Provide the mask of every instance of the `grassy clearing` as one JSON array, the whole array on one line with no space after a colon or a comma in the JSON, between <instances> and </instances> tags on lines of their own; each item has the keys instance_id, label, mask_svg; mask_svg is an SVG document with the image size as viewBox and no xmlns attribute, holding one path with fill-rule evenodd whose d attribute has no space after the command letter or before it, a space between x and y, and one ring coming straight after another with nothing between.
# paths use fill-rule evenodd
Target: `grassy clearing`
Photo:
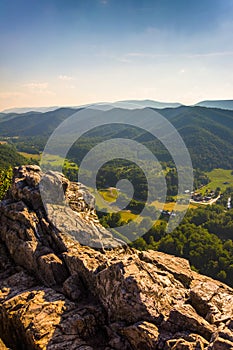
<instances>
[{"instance_id":1,"label":"grassy clearing","mask_svg":"<svg viewBox=\"0 0 233 350\"><path fill-rule=\"evenodd\" d=\"M117 191L116 189L111 187L111 188L99 190L99 194L104 198L102 199L110 203L113 203L113 206L117 198ZM158 201L155 201L151 203L151 205L156 207L156 209L166 210L171 211L173 210L176 203L177 202L168 202L163 205L164 204ZM126 221L127 221L127 219L131 218L134 220L136 215L135 215L130 212L124 211L125 212L121 212L123 216L122 219ZM187 209L187 206L183 204L179 204L176 208L177 211L183 211ZM97 198L97 204L101 209L105 206L103 201L102 201L100 197L99 201ZM191 203L190 202L189 209L198 207L198 205ZM126 216L126 218L123 217ZM129 216L132 215L131 217Z\"/></svg>"},{"instance_id":2,"label":"grassy clearing","mask_svg":"<svg viewBox=\"0 0 233 350\"><path fill-rule=\"evenodd\" d=\"M123 210L119 211L119 210L120 209L113 205L116 200L117 196L117 191L115 188L111 188L98 191L100 195L96 197L96 193L90 188L88 188L91 193L95 196L96 200L96 204L99 209L106 208L107 205L106 205L105 201L112 205L110 207L120 213L121 217L121 220L127 222L128 220L132 220L138 222L139 222L143 219L141 217L135 214L134 214L129 210Z\"/></svg>"},{"instance_id":3,"label":"grassy clearing","mask_svg":"<svg viewBox=\"0 0 233 350\"><path fill-rule=\"evenodd\" d=\"M109 196L109 194L104 189L103 191L101 190L98 191L98 196L97 193L93 188L88 187L88 189L95 197L97 207L101 210L101 209L106 208L108 204L113 204L114 200L113 201L113 197ZM115 205L111 205L111 207L116 209L118 209L113 206ZM105 203L108 202L107 204Z\"/></svg>"},{"instance_id":4,"label":"grassy clearing","mask_svg":"<svg viewBox=\"0 0 233 350\"><path fill-rule=\"evenodd\" d=\"M39 154L34 154L23 152L17 152L26 158L29 159L33 159L39 161L40 161L41 155Z\"/></svg>"},{"instance_id":5,"label":"grassy clearing","mask_svg":"<svg viewBox=\"0 0 233 350\"><path fill-rule=\"evenodd\" d=\"M74 163L67 159L65 159L58 155L46 154L45 158L44 156L43 159L43 165L49 165L49 167L54 168L60 167L67 168L71 168L77 170L78 170L78 165L75 163ZM40 156L41 158L41 155Z\"/></svg>"},{"instance_id":6,"label":"grassy clearing","mask_svg":"<svg viewBox=\"0 0 233 350\"><path fill-rule=\"evenodd\" d=\"M65 174L67 174L67 170L72 170L73 174L79 171L77 170L79 169L77 164L67 159L64 160L63 158L57 155L47 154L46 157L43 157L43 165L44 169L51 170L57 170L61 171ZM18 152L23 156L28 159L32 159L38 161L40 166L40 163L42 155L43 154L34 154L23 152Z\"/></svg>"},{"instance_id":7,"label":"grassy clearing","mask_svg":"<svg viewBox=\"0 0 233 350\"><path fill-rule=\"evenodd\" d=\"M216 169L215 169L210 172L206 173L210 179L210 183L200 189L200 191L203 195L206 191L207 190L215 190L218 186L221 190L221 192L225 191L226 188L232 186L233 186L233 175L231 174L232 170Z\"/></svg>"},{"instance_id":8,"label":"grassy clearing","mask_svg":"<svg viewBox=\"0 0 233 350\"><path fill-rule=\"evenodd\" d=\"M99 190L99 194L102 196L105 201L111 202L115 202L118 196L118 191L114 188L111 187L111 188Z\"/></svg>"},{"instance_id":9,"label":"grassy clearing","mask_svg":"<svg viewBox=\"0 0 233 350\"><path fill-rule=\"evenodd\" d=\"M150 204L153 205L157 208L155 209L164 210L172 211L174 209L176 202L168 202L164 204L158 201L155 201ZM178 204L176 208L176 211L183 211L187 209L187 206L184 204ZM191 203L189 205L189 209L193 208L197 208L197 206Z\"/></svg>"},{"instance_id":10,"label":"grassy clearing","mask_svg":"<svg viewBox=\"0 0 233 350\"><path fill-rule=\"evenodd\" d=\"M138 216L139 215L134 214L127 210L123 210L121 211L120 212L121 218L122 220L127 222L128 220L133 219L131 220L136 220Z\"/></svg>"},{"instance_id":11,"label":"grassy clearing","mask_svg":"<svg viewBox=\"0 0 233 350\"><path fill-rule=\"evenodd\" d=\"M58 155L46 154L47 155L43 157L43 164L47 164L53 167L58 167L63 166L64 160L64 158L63 158Z\"/></svg>"},{"instance_id":12,"label":"grassy clearing","mask_svg":"<svg viewBox=\"0 0 233 350\"><path fill-rule=\"evenodd\" d=\"M158 219L154 224L153 226L158 226L163 223L164 223L164 221L160 219Z\"/></svg>"}]
</instances>

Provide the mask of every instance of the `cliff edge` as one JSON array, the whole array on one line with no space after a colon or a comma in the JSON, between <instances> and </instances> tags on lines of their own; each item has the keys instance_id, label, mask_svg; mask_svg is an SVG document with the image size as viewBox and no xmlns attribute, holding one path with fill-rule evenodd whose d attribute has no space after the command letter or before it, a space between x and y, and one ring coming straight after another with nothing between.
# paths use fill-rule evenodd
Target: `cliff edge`
<instances>
[{"instance_id":1,"label":"cliff edge","mask_svg":"<svg viewBox=\"0 0 233 350\"><path fill-rule=\"evenodd\" d=\"M111 234L99 224L94 208L94 199L85 187L78 183L71 183L61 174L54 172L43 174L38 166L23 166L14 169L14 176L11 188L0 205L0 336L7 348L35 350L59 350L64 349L97 350L199 349L218 350L233 349L233 290L224 284L193 272L186 260L154 251L140 252L118 244ZM62 208L56 224L51 219L54 208L44 209L39 189L42 180L55 184L54 196L56 193L56 186L62 186L67 203L69 203L68 216L62 214ZM72 226L75 220L79 243L72 235ZM103 241L113 248L105 250L100 247ZM96 249L89 247L90 239L95 242ZM0 340L0 348L4 347Z\"/></svg>"}]
</instances>

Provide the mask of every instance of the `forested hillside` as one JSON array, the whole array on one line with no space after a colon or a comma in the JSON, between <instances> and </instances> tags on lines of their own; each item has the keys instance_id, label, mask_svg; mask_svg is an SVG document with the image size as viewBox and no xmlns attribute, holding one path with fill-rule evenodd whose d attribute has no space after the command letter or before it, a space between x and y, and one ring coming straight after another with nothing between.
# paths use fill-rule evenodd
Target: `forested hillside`
<instances>
[{"instance_id":1,"label":"forested hillside","mask_svg":"<svg viewBox=\"0 0 233 350\"><path fill-rule=\"evenodd\" d=\"M190 152L194 168L199 168L206 171L219 167L229 169L233 168L233 157L232 153L233 141L233 111L200 107L188 107L183 106L176 108L168 108L156 110L173 124L180 133ZM20 151L27 151L31 153L43 151L43 149L49 136L61 122L78 110L68 108L62 108L57 110L44 113L34 112L30 112L22 114L15 114L13 113L0 115L0 137L17 137L10 139ZM161 143L156 140L149 134L147 134L142 130L115 124L115 125L101 127L94 130L85 135L74 145L69 154L73 161L80 163L81 158L85 155L92 146L103 140L116 137L130 138L141 142L153 151L160 161L167 161L171 160L169 155ZM143 108L141 111L143 119Z\"/></svg>"},{"instance_id":2,"label":"forested hillside","mask_svg":"<svg viewBox=\"0 0 233 350\"><path fill-rule=\"evenodd\" d=\"M0 144L0 169L17 166L28 163L28 160L17 152L15 148L11 145L5 144Z\"/></svg>"}]
</instances>

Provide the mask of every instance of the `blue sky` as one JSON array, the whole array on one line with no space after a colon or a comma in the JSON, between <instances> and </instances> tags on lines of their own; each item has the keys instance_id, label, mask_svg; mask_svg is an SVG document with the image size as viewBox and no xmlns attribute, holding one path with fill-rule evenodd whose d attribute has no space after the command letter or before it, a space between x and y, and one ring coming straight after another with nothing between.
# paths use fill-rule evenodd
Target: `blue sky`
<instances>
[{"instance_id":1,"label":"blue sky","mask_svg":"<svg viewBox=\"0 0 233 350\"><path fill-rule=\"evenodd\" d=\"M233 99L233 0L204 0L200 1L180 0L124 0L0 0L0 43L1 47L0 64L1 83L0 88L0 110L12 107L60 105L76 105L100 101L112 101L126 99L150 99L188 103L193 103L205 99Z\"/></svg>"}]
</instances>

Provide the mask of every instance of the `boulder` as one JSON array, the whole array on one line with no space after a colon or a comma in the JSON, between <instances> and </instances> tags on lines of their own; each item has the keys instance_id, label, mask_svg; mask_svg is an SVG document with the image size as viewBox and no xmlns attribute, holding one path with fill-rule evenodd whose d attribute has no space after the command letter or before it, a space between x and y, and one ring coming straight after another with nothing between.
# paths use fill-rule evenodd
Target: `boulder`
<instances>
[{"instance_id":1,"label":"boulder","mask_svg":"<svg viewBox=\"0 0 233 350\"><path fill-rule=\"evenodd\" d=\"M140 252L127 246L113 237L111 233L100 225L94 209L94 198L82 184L69 182L62 174L55 172L43 173L38 166L22 166L15 169L13 183L6 196L0 205L0 337L8 348L14 349L39 350L45 349L54 350L68 349L91 350L195 349L208 350L233 349L233 290L224 284L193 272L186 260L155 251ZM41 198L41 191L49 186L53 187L47 196Z\"/></svg>"}]
</instances>

